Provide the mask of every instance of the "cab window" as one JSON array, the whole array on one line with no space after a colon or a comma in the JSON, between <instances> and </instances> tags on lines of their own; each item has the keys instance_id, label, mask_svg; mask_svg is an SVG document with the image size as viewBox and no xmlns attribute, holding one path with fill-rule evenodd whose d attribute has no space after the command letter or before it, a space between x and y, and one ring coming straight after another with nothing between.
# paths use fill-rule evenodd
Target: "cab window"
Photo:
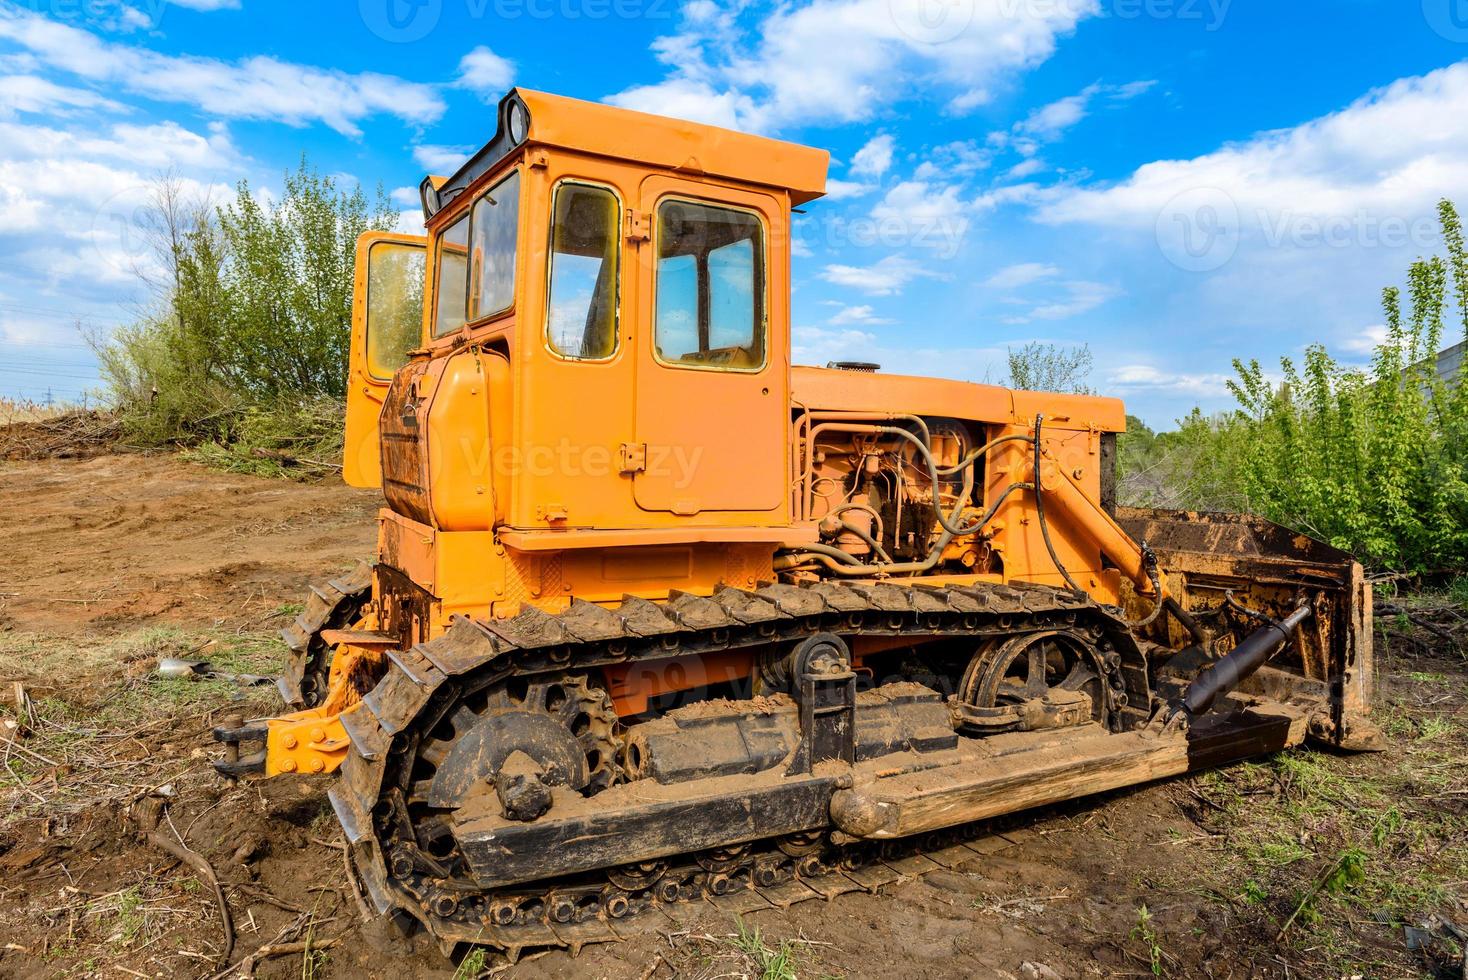
<instances>
[{"instance_id":1,"label":"cab window","mask_svg":"<svg viewBox=\"0 0 1468 980\"><path fill-rule=\"evenodd\" d=\"M515 171L476 201L472 213L471 279L468 306L468 320L474 321L505 311L513 304L519 220L519 172Z\"/></svg>"},{"instance_id":2,"label":"cab window","mask_svg":"<svg viewBox=\"0 0 1468 980\"><path fill-rule=\"evenodd\" d=\"M378 242L371 246L368 257L367 298L366 362L369 373L376 378L387 381L406 363L408 352L420 345L425 275L425 249L420 245L405 245L393 242Z\"/></svg>"},{"instance_id":3,"label":"cab window","mask_svg":"<svg viewBox=\"0 0 1468 980\"><path fill-rule=\"evenodd\" d=\"M440 337L464 325L468 259L469 214L464 214L440 235L437 259L437 292L434 337Z\"/></svg>"},{"instance_id":4,"label":"cab window","mask_svg":"<svg viewBox=\"0 0 1468 980\"><path fill-rule=\"evenodd\" d=\"M513 302L516 270L519 215L519 172L515 171L478 198L469 212L459 218L442 233L439 240L434 337L440 337L460 328L466 322L473 322L508 310Z\"/></svg>"},{"instance_id":5,"label":"cab window","mask_svg":"<svg viewBox=\"0 0 1468 980\"><path fill-rule=\"evenodd\" d=\"M613 192L603 187L566 181L557 187L553 212L547 315L547 343L556 354L573 359L607 359L616 352L618 340L618 255L620 240L620 203Z\"/></svg>"},{"instance_id":6,"label":"cab window","mask_svg":"<svg viewBox=\"0 0 1468 980\"><path fill-rule=\"evenodd\" d=\"M763 367L766 355L765 258L762 223L756 215L745 211L674 199L661 202L657 212L657 271L655 326L655 351L660 360L672 366L732 370L757 370Z\"/></svg>"}]
</instances>

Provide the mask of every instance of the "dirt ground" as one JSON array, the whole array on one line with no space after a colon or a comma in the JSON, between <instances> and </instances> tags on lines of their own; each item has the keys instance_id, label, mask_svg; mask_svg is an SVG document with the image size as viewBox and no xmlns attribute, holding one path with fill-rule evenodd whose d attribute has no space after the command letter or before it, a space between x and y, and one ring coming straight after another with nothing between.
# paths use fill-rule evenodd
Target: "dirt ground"
<instances>
[{"instance_id":1,"label":"dirt ground","mask_svg":"<svg viewBox=\"0 0 1468 980\"><path fill-rule=\"evenodd\" d=\"M0 569L0 853L0 977L467 977L478 975L666 980L671 977L1462 977L1468 932L1468 664L1459 653L1402 637L1378 640L1381 680L1377 720L1390 735L1389 751L1364 757L1303 752L1048 809L991 827L1003 843L985 858L885 889L734 918L700 905L648 923L644 941L545 954L513 965L475 956L455 965L421 936L403 938L360 915L322 780L225 785L211 774L209 728L225 711L270 712L274 693L230 680L157 677L159 656L201 659L230 674L270 674L284 652L273 634L297 612L307 583L331 576L372 551L377 495L332 484L303 485L224 474L165 456L105 455L89 459L0 463L5 559ZM210 888L197 871L139 836L138 812L162 803L161 835L199 852L218 873L238 933L231 965L221 963L222 931ZM263 947L283 944L293 952L247 959Z\"/></svg>"}]
</instances>

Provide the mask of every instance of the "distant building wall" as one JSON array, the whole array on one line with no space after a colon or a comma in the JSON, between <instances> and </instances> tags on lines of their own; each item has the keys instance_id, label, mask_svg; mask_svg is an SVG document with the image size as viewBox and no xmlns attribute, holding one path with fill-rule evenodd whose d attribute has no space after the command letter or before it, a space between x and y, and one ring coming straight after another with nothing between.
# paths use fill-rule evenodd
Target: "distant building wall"
<instances>
[{"instance_id":1,"label":"distant building wall","mask_svg":"<svg viewBox=\"0 0 1468 980\"><path fill-rule=\"evenodd\" d=\"M1442 351L1436 357L1435 372L1438 377L1445 382L1451 382L1457 379L1462 370L1465 355L1468 351L1468 342L1461 342Z\"/></svg>"}]
</instances>

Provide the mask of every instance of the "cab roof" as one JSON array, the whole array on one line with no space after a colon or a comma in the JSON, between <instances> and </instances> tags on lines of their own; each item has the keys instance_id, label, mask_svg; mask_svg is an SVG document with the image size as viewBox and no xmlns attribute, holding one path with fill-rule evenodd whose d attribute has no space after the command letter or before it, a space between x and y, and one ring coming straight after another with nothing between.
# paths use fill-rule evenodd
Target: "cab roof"
<instances>
[{"instance_id":1,"label":"cab roof","mask_svg":"<svg viewBox=\"0 0 1468 980\"><path fill-rule=\"evenodd\" d=\"M498 103L496 135L449 179L426 177L420 188L426 220L513 152L536 145L574 150L687 174L724 178L788 191L795 207L824 195L829 155L827 151L708 125L518 88L512 90Z\"/></svg>"}]
</instances>

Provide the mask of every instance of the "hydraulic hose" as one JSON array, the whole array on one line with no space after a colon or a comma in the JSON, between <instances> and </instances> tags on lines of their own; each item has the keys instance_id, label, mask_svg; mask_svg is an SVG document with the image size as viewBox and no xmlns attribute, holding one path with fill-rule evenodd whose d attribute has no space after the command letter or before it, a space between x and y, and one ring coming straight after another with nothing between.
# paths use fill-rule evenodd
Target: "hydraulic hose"
<instances>
[{"instance_id":1,"label":"hydraulic hose","mask_svg":"<svg viewBox=\"0 0 1468 980\"><path fill-rule=\"evenodd\" d=\"M776 571L798 566L809 558L815 559L837 574L846 577L857 577L875 574L919 573L931 570L941 558L942 551L955 536L946 529L922 562L883 564L864 564L847 552L826 545L806 543L783 545L782 548L796 553L777 557L774 564ZM978 527L988 523L1006 499L1015 491L1030 489L1031 483L1017 482L1009 485L998 496L980 520ZM967 490L962 497L967 497Z\"/></svg>"},{"instance_id":2,"label":"hydraulic hose","mask_svg":"<svg viewBox=\"0 0 1468 980\"><path fill-rule=\"evenodd\" d=\"M939 506L934 508L939 525L956 537L973 534L982 528L984 521L963 528L954 524L972 487L971 463L995 447L1007 442L1018 441L1029 442L1029 436L1014 434L997 437L972 451L953 467L944 470L938 466L929 448L918 436L901 428L889 426L826 424L819 427L831 431L850 431L897 436L911 443L923 457L928 469L936 501L938 485L942 476L951 476L963 471L967 486L951 519Z\"/></svg>"},{"instance_id":3,"label":"hydraulic hose","mask_svg":"<svg viewBox=\"0 0 1468 980\"><path fill-rule=\"evenodd\" d=\"M1079 592L1084 591L1076 582L1062 563L1053 545L1044 508L1044 491L1041 479L1041 439L1044 416L1037 414L1035 419L1033 441L1034 466L1033 475L1037 519L1048 554L1063 579L1072 590ZM1159 617L1166 607L1155 557L1143 541L1141 546L1144 567L1156 598L1151 612L1141 620L1127 624L1134 630L1149 626ZM1180 617L1180 622L1187 626L1187 621ZM1194 621L1192 628L1197 627Z\"/></svg>"},{"instance_id":4,"label":"hydraulic hose","mask_svg":"<svg viewBox=\"0 0 1468 980\"><path fill-rule=\"evenodd\" d=\"M1073 591L1084 592L1071 576L1061 561L1053 545L1044 511L1044 490L1041 479L1041 439L1043 416L1037 414L1034 425L1033 446L1034 461L1033 472L1033 484L1037 519L1049 557L1064 580Z\"/></svg>"}]
</instances>

